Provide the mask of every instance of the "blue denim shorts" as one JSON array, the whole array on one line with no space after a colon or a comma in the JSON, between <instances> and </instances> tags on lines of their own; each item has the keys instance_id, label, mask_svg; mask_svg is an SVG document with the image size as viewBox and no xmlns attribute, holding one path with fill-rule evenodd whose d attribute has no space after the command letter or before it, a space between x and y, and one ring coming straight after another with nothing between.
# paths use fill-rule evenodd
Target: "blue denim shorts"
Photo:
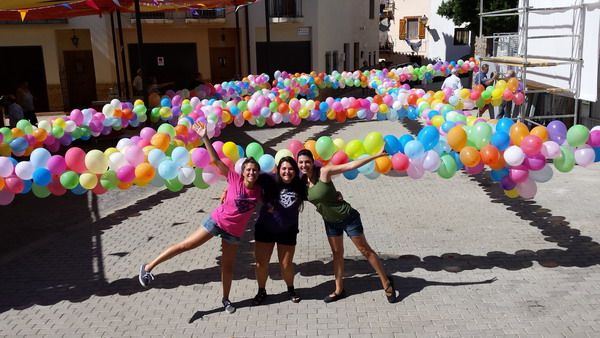
<instances>
[{"instance_id":1,"label":"blue denim shorts","mask_svg":"<svg viewBox=\"0 0 600 338\"><path fill-rule=\"evenodd\" d=\"M208 216L203 222L203 226L205 230L214 236L222 238L225 241L230 244L239 245L241 241L241 237L234 236L221 229L216 222L212 217Z\"/></svg>"},{"instance_id":2,"label":"blue denim shorts","mask_svg":"<svg viewBox=\"0 0 600 338\"><path fill-rule=\"evenodd\" d=\"M328 237L333 237L342 236L345 231L348 237L356 237L362 235L364 232L359 212L353 209L346 219L340 222L333 223L325 221L324 220L326 233Z\"/></svg>"}]
</instances>

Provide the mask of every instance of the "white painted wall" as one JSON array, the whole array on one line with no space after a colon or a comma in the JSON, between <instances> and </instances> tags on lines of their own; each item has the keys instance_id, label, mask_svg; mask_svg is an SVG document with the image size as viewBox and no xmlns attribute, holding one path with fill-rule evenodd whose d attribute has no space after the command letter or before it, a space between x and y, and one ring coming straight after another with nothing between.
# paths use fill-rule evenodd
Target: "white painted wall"
<instances>
[{"instance_id":1,"label":"white painted wall","mask_svg":"<svg viewBox=\"0 0 600 338\"><path fill-rule=\"evenodd\" d=\"M580 99L596 102L598 98L598 72L600 52L600 2L596 0L582 0L586 6L584 18L585 26L583 36L583 64L581 72L581 79L577 79L575 67L570 65L563 65L551 67L527 68L527 79L537 81L552 86L567 88L580 81ZM538 14L530 13L529 18L529 36L535 36L565 34L573 34L572 23L578 24L582 18L575 9L566 11ZM572 38L551 38L547 39L528 39L527 51L528 55L552 56L561 57L576 57L576 48L572 46ZM553 0L551 6L568 6L581 2L577 0ZM549 2L544 0L530 0L529 5L535 7L550 7Z\"/></svg>"},{"instance_id":2,"label":"white painted wall","mask_svg":"<svg viewBox=\"0 0 600 338\"><path fill-rule=\"evenodd\" d=\"M469 53L470 53L470 45L454 45L454 32L455 26L452 20L447 19L437 14L437 9L443 0L430 0L430 5L431 11L429 15L427 39L428 40L427 57L432 59L439 58L445 61L455 60Z\"/></svg>"},{"instance_id":3,"label":"white painted wall","mask_svg":"<svg viewBox=\"0 0 600 338\"><path fill-rule=\"evenodd\" d=\"M393 44L393 53L412 54L413 52L409 45L403 40L399 40L399 20L405 17L417 16L421 17L426 14L429 17L432 7L429 0L395 0L394 20L391 20L389 36ZM418 55L428 56L429 41L432 37L427 33L418 52ZM413 40L413 42L417 42L419 40Z\"/></svg>"}]
</instances>

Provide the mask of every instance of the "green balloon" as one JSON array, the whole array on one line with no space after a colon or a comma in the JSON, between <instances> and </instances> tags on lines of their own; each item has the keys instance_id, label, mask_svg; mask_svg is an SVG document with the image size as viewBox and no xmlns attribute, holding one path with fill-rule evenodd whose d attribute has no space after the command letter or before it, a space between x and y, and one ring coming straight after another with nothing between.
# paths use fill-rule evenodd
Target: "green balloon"
<instances>
[{"instance_id":1,"label":"green balloon","mask_svg":"<svg viewBox=\"0 0 600 338\"><path fill-rule=\"evenodd\" d=\"M39 198L44 198L49 196L50 194L50 192L46 186L41 186L34 183L33 185L32 183L32 191L35 196Z\"/></svg>"},{"instance_id":2,"label":"green balloon","mask_svg":"<svg viewBox=\"0 0 600 338\"><path fill-rule=\"evenodd\" d=\"M442 155L440 159L440 165L437 171L438 175L443 178L448 179L454 176L457 170L457 167L456 162L452 156L445 154L447 155Z\"/></svg>"},{"instance_id":3,"label":"green balloon","mask_svg":"<svg viewBox=\"0 0 600 338\"><path fill-rule=\"evenodd\" d=\"M185 115L187 115L193 111L193 108L191 104L187 103L181 106L181 112Z\"/></svg>"},{"instance_id":4,"label":"green balloon","mask_svg":"<svg viewBox=\"0 0 600 338\"><path fill-rule=\"evenodd\" d=\"M561 152L561 156L555 158L553 162L556 169L560 171L565 173L571 171L575 164L574 152L567 146L563 145L560 146Z\"/></svg>"},{"instance_id":5,"label":"green balloon","mask_svg":"<svg viewBox=\"0 0 600 338\"><path fill-rule=\"evenodd\" d=\"M577 147L582 145L586 143L589 137L589 132L588 128L583 125L577 124L568 129L567 134L567 141L570 146Z\"/></svg>"},{"instance_id":6,"label":"green balloon","mask_svg":"<svg viewBox=\"0 0 600 338\"><path fill-rule=\"evenodd\" d=\"M257 127L262 127L264 126L266 121L265 117L261 116L257 116L259 117L256 117L256 122L255 122Z\"/></svg>"},{"instance_id":7,"label":"green balloon","mask_svg":"<svg viewBox=\"0 0 600 338\"><path fill-rule=\"evenodd\" d=\"M470 128L470 132L468 135L474 143L476 148L480 149L490 143L492 134L492 128L489 124L484 122L481 122Z\"/></svg>"},{"instance_id":8,"label":"green balloon","mask_svg":"<svg viewBox=\"0 0 600 338\"><path fill-rule=\"evenodd\" d=\"M52 135L56 138L61 138L64 134L64 129L58 126L54 126L53 128L52 126Z\"/></svg>"},{"instance_id":9,"label":"green balloon","mask_svg":"<svg viewBox=\"0 0 600 338\"><path fill-rule=\"evenodd\" d=\"M113 170L109 170L102 174L102 175L100 179L100 183L104 188L108 190L113 189L118 186L118 179L115 171Z\"/></svg>"},{"instance_id":10,"label":"green balloon","mask_svg":"<svg viewBox=\"0 0 600 338\"><path fill-rule=\"evenodd\" d=\"M248 144L246 148L246 156L254 158L257 162L264 153L264 150L260 144L256 142L251 142L253 143Z\"/></svg>"},{"instance_id":11,"label":"green balloon","mask_svg":"<svg viewBox=\"0 0 600 338\"><path fill-rule=\"evenodd\" d=\"M83 132L81 128L80 127L76 127L72 132L71 135L74 140L81 138L81 137L83 134Z\"/></svg>"},{"instance_id":12,"label":"green balloon","mask_svg":"<svg viewBox=\"0 0 600 338\"><path fill-rule=\"evenodd\" d=\"M65 188L70 190L71 189L76 188L79 183L79 176L76 172L72 171L67 171L62 174L61 173L60 179L61 185Z\"/></svg>"},{"instance_id":13,"label":"green balloon","mask_svg":"<svg viewBox=\"0 0 600 338\"><path fill-rule=\"evenodd\" d=\"M16 127L24 131L26 131L26 129L31 128L31 124L28 120L22 119L17 122Z\"/></svg>"},{"instance_id":14,"label":"green balloon","mask_svg":"<svg viewBox=\"0 0 600 338\"><path fill-rule=\"evenodd\" d=\"M328 136L321 136L316 142L315 147L318 154L320 158L324 160L328 160L332 157L336 150L335 144L334 144L332 139ZM278 163L277 159L275 163Z\"/></svg>"},{"instance_id":15,"label":"green balloon","mask_svg":"<svg viewBox=\"0 0 600 338\"><path fill-rule=\"evenodd\" d=\"M164 133L169 135L171 139L175 139L174 138L176 134L175 130L173 126L167 123L162 123L157 130L158 133Z\"/></svg>"},{"instance_id":16,"label":"green balloon","mask_svg":"<svg viewBox=\"0 0 600 338\"><path fill-rule=\"evenodd\" d=\"M373 155L374 155L381 151L382 150L385 144L382 134L378 132L369 132L363 141L364 148L368 154Z\"/></svg>"},{"instance_id":17,"label":"green balloon","mask_svg":"<svg viewBox=\"0 0 600 338\"><path fill-rule=\"evenodd\" d=\"M183 184L176 178L169 180L165 180L165 184L168 190L172 191L173 192L178 192L183 189Z\"/></svg>"},{"instance_id":18,"label":"green balloon","mask_svg":"<svg viewBox=\"0 0 600 338\"><path fill-rule=\"evenodd\" d=\"M366 153L363 143L359 140L351 140L351 141L347 143L345 148L345 152L351 159L355 159L362 155Z\"/></svg>"},{"instance_id":19,"label":"green balloon","mask_svg":"<svg viewBox=\"0 0 600 338\"><path fill-rule=\"evenodd\" d=\"M8 143L13 139L12 137L12 133L10 129L6 127L2 127L1 129L0 127L0 132L3 136L3 141L4 143Z\"/></svg>"},{"instance_id":20,"label":"green balloon","mask_svg":"<svg viewBox=\"0 0 600 338\"><path fill-rule=\"evenodd\" d=\"M203 180L202 175L203 170L200 168L195 168L195 174L196 174L194 182L193 181L194 186L200 189L206 189L210 186Z\"/></svg>"}]
</instances>

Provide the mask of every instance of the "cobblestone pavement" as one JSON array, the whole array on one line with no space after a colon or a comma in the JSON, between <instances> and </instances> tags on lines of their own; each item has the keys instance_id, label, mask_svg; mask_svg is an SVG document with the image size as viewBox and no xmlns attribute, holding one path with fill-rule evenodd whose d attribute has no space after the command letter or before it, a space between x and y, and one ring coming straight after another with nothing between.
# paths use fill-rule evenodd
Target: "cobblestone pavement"
<instances>
[{"instance_id":1,"label":"cobblestone pavement","mask_svg":"<svg viewBox=\"0 0 600 338\"><path fill-rule=\"evenodd\" d=\"M540 185L535 201L509 200L485 174L470 176L460 173L448 181L430 173L418 180L395 176L383 176L373 181L361 176L352 182L339 177L334 181L347 200L361 212L368 241L380 255L400 292L401 302L389 305L371 268L346 238L346 287L350 297L327 305L321 299L333 290L331 256L320 218L310 204L301 215L301 231L296 253L296 286L303 299L298 305L287 300L274 254L266 305L251 308L250 301L256 290L253 262L253 235L250 227L239 250L231 298L239 310L230 316L220 309L221 288L219 270L220 244L216 239L197 249L183 254L155 268L156 280L151 289L143 289L137 282L138 265L154 257L167 246L184 238L198 227L201 219L217 205L223 182L206 190L189 188L179 193L160 191L130 192L137 202L127 207L108 202L98 218L79 224L24 249L0 263L2 274L0 293L0 336L173 336L230 337L311 336L345 337L554 336L600 337L600 208L600 165L577 169L567 174L556 173L550 182ZM364 137L371 129L398 135L419 130L414 123L385 122L303 125L299 127L237 132L242 144L254 139L273 149L280 149L292 138L303 140L323 134L346 138Z\"/></svg>"}]
</instances>

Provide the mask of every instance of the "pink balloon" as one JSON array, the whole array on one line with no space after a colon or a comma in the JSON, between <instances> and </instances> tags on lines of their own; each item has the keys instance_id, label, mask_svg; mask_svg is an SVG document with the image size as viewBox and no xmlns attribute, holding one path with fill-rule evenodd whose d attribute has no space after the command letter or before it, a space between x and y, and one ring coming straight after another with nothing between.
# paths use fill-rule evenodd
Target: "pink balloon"
<instances>
[{"instance_id":1,"label":"pink balloon","mask_svg":"<svg viewBox=\"0 0 600 338\"><path fill-rule=\"evenodd\" d=\"M472 167L466 167L465 165L465 170L467 173L472 175L481 173L483 171L484 167L484 164L481 160L476 166Z\"/></svg>"},{"instance_id":2,"label":"pink balloon","mask_svg":"<svg viewBox=\"0 0 600 338\"><path fill-rule=\"evenodd\" d=\"M347 163L348 162L348 158L347 154L343 151L336 151L330 160L331 163L336 165L341 164Z\"/></svg>"},{"instance_id":3,"label":"pink balloon","mask_svg":"<svg viewBox=\"0 0 600 338\"><path fill-rule=\"evenodd\" d=\"M408 169L410 164L409 159L407 156L401 153L397 153L392 156L391 162L392 160L392 165L394 169L395 170L399 172L403 172L407 170Z\"/></svg>"},{"instance_id":4,"label":"pink balloon","mask_svg":"<svg viewBox=\"0 0 600 338\"><path fill-rule=\"evenodd\" d=\"M545 143L544 141L541 151L542 155L547 158L549 159L553 159L559 157L561 154L560 147L557 142L551 141L546 141Z\"/></svg>"},{"instance_id":5,"label":"pink balloon","mask_svg":"<svg viewBox=\"0 0 600 338\"><path fill-rule=\"evenodd\" d=\"M153 135L156 134L156 130L152 129L154 128L145 127L140 131L140 135L142 138L147 140L150 141Z\"/></svg>"},{"instance_id":6,"label":"pink balloon","mask_svg":"<svg viewBox=\"0 0 600 338\"><path fill-rule=\"evenodd\" d=\"M207 150L203 148L196 148L191 152L191 157L192 161L196 167L203 168L207 166L210 161L210 157Z\"/></svg>"},{"instance_id":7,"label":"pink balloon","mask_svg":"<svg viewBox=\"0 0 600 338\"><path fill-rule=\"evenodd\" d=\"M537 191L537 186L534 180L528 178L522 182L517 184L516 188L520 196L525 199L530 199L534 197L536 195Z\"/></svg>"},{"instance_id":8,"label":"pink balloon","mask_svg":"<svg viewBox=\"0 0 600 338\"><path fill-rule=\"evenodd\" d=\"M127 147L126 147L124 151L124 155L126 160L134 167L142 163L145 159L145 155L143 151L139 146L135 145L131 145Z\"/></svg>"},{"instance_id":9,"label":"pink balloon","mask_svg":"<svg viewBox=\"0 0 600 338\"><path fill-rule=\"evenodd\" d=\"M529 135L524 137L520 144L520 146L523 151L526 155L530 156L538 154L541 150L543 144L542 140L538 137L534 135Z\"/></svg>"},{"instance_id":10,"label":"pink balloon","mask_svg":"<svg viewBox=\"0 0 600 338\"><path fill-rule=\"evenodd\" d=\"M590 133L587 143L588 144L592 147L600 147L600 130L592 130Z\"/></svg>"},{"instance_id":11,"label":"pink balloon","mask_svg":"<svg viewBox=\"0 0 600 338\"><path fill-rule=\"evenodd\" d=\"M421 178L424 174L424 170L421 165L421 162L417 161L413 161L412 159L409 159L410 164L408 167L407 172L408 176L414 179L416 179Z\"/></svg>"},{"instance_id":12,"label":"pink balloon","mask_svg":"<svg viewBox=\"0 0 600 338\"><path fill-rule=\"evenodd\" d=\"M215 150L216 151L220 158L225 156L223 153L222 148L224 143L221 141L216 141L212 143L212 145Z\"/></svg>"},{"instance_id":13,"label":"pink balloon","mask_svg":"<svg viewBox=\"0 0 600 338\"><path fill-rule=\"evenodd\" d=\"M574 153L575 158L575 162L579 165L584 167L588 166L594 162L595 158L595 152L593 148L586 144L577 148Z\"/></svg>"},{"instance_id":14,"label":"pink balloon","mask_svg":"<svg viewBox=\"0 0 600 338\"><path fill-rule=\"evenodd\" d=\"M517 183L521 183L527 180L529 175L528 169L523 165L518 165L520 166L516 166L509 169L509 176L513 182Z\"/></svg>"},{"instance_id":15,"label":"pink balloon","mask_svg":"<svg viewBox=\"0 0 600 338\"><path fill-rule=\"evenodd\" d=\"M291 140L288 146L288 149L291 151L294 156L295 157L300 150L304 149L303 143L297 140Z\"/></svg>"},{"instance_id":16,"label":"pink balloon","mask_svg":"<svg viewBox=\"0 0 600 338\"><path fill-rule=\"evenodd\" d=\"M75 110L71 111L69 118L78 126L80 126L83 122L84 117L82 112L78 109L73 109Z\"/></svg>"},{"instance_id":17,"label":"pink balloon","mask_svg":"<svg viewBox=\"0 0 600 338\"><path fill-rule=\"evenodd\" d=\"M78 173L82 173L86 171L85 163L85 159L86 153L81 149L77 147L74 147L67 150L65 157L66 164L69 169L74 171Z\"/></svg>"},{"instance_id":18,"label":"pink balloon","mask_svg":"<svg viewBox=\"0 0 600 338\"><path fill-rule=\"evenodd\" d=\"M2 189L4 190L0 190L0 205L4 206L10 204L14 199L15 194L11 192L6 189Z\"/></svg>"},{"instance_id":19,"label":"pink balloon","mask_svg":"<svg viewBox=\"0 0 600 338\"><path fill-rule=\"evenodd\" d=\"M55 155L51 156L47 163L47 167L51 174L55 175L59 175L63 173L66 169L66 163L64 157L60 155Z\"/></svg>"},{"instance_id":20,"label":"pink balloon","mask_svg":"<svg viewBox=\"0 0 600 338\"><path fill-rule=\"evenodd\" d=\"M12 175L13 176L6 177L5 180L5 189L3 190L7 190L12 193L16 194L21 192L24 188L24 184L23 180L16 176Z\"/></svg>"},{"instance_id":21,"label":"pink balloon","mask_svg":"<svg viewBox=\"0 0 600 338\"><path fill-rule=\"evenodd\" d=\"M66 189L61 185L60 180L58 176L54 176L52 181L47 187L50 192L54 195L57 196L61 196L65 194L66 193Z\"/></svg>"},{"instance_id":22,"label":"pink balloon","mask_svg":"<svg viewBox=\"0 0 600 338\"><path fill-rule=\"evenodd\" d=\"M539 154L528 156L526 157L523 164L527 166L530 170L534 170L535 171L540 170L544 167L546 163L546 159L543 155L538 153Z\"/></svg>"},{"instance_id":23,"label":"pink balloon","mask_svg":"<svg viewBox=\"0 0 600 338\"><path fill-rule=\"evenodd\" d=\"M125 165L118 169L117 173L117 177L120 181L124 183L128 183L134 180L135 178L135 167L132 165Z\"/></svg>"}]
</instances>

